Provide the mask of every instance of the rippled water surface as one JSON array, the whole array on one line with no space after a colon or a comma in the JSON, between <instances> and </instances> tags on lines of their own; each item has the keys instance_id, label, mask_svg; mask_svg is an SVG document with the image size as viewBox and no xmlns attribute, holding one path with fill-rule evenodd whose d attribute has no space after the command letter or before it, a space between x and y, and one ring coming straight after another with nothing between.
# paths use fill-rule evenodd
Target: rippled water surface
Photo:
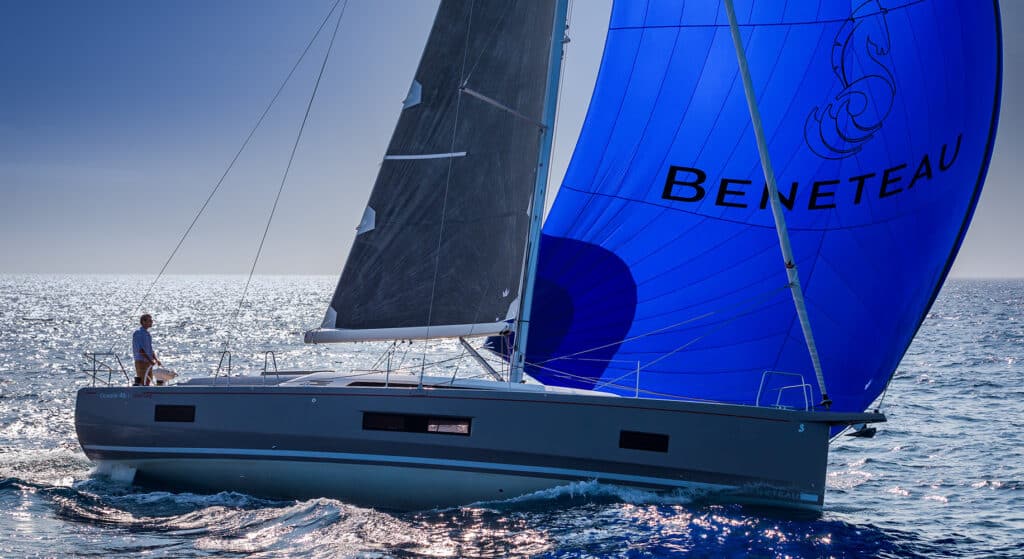
<instances>
[{"instance_id":1,"label":"rippled water surface","mask_svg":"<svg viewBox=\"0 0 1024 559\"><path fill-rule=\"evenodd\" d=\"M40 556L395 557L443 556L642 557L692 556L830 557L1024 557L1024 281L953 281L948 283L901 365L882 406L889 418L874 439L840 438L831 449L825 514L811 519L734 506L693 505L683 495L656 495L585 482L508 501L451 509L400 514L356 507L335 500L271 501L235 493L209 495L157 492L89 476L93 467L78 447L73 424L74 391L85 383L83 352L111 350L125 355L136 305L151 278L124 276L0 276L0 557ZM244 277L166 277L145 307L156 315L154 340L166 363L187 375L207 375L216 367L219 350L230 340L235 371L263 368L263 351L275 350L282 368L369 366L382 353L382 344L304 347L300 332L318 322L336 279L327 277L263 277L255 280L246 304L238 308ZM437 343L402 353L409 364L440 357L455 348Z\"/></svg>"}]
</instances>

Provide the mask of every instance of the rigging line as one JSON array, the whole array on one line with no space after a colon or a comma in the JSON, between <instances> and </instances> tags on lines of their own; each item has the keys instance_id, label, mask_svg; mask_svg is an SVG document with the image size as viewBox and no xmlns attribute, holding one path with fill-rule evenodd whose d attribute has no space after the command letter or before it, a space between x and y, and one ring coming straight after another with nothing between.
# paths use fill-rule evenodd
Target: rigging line
<instances>
[{"instance_id":1,"label":"rigging line","mask_svg":"<svg viewBox=\"0 0 1024 559\"><path fill-rule=\"evenodd\" d=\"M630 371L612 380L599 383L595 385L595 389L605 386L612 385L616 385L619 381L632 376L641 374L640 372L669 357L695 344L727 326L738 319L743 315L743 311L739 311L731 317L727 319L715 327L696 337L667 353L655 359L644 364L637 361L637 367L636 371ZM752 304L747 308L752 309L756 308L756 304Z\"/></svg>"},{"instance_id":2,"label":"rigging line","mask_svg":"<svg viewBox=\"0 0 1024 559\"><path fill-rule=\"evenodd\" d=\"M601 388L608 386L623 386L619 384L619 382L629 377L639 376L640 370L638 361L638 369L634 371L630 371L616 378L609 381L605 381L595 384L592 390L598 390ZM637 392L639 389L639 378L637 378L635 385Z\"/></svg>"},{"instance_id":3,"label":"rigging line","mask_svg":"<svg viewBox=\"0 0 1024 559\"><path fill-rule=\"evenodd\" d=\"M465 75L461 82L464 86L475 72L487 51L494 43L499 34L499 30L504 23L507 16L512 9L514 2L508 1L505 9L493 27L488 35L489 37L488 43L481 48L476 59L470 69Z\"/></svg>"},{"instance_id":4,"label":"rigging line","mask_svg":"<svg viewBox=\"0 0 1024 559\"><path fill-rule=\"evenodd\" d=\"M638 370L644 370L665 359L691 346L713 334L721 330L733 322L737 320L743 315L743 311L739 311L731 317L727 319L715 327L685 343L669 352L653 360L641 365ZM756 308L756 305L750 305L747 309L752 310Z\"/></svg>"},{"instance_id":5,"label":"rigging line","mask_svg":"<svg viewBox=\"0 0 1024 559\"><path fill-rule=\"evenodd\" d=\"M513 2L508 2L506 9L502 14L499 20L493 27L490 33L489 42L480 51L474 64L461 81L460 89L467 94L525 121L538 126L542 131L548 127L539 120L524 114L497 100L469 87L469 81L487 51L493 44ZM564 67L560 67L559 82L564 72ZM567 43L564 30L562 43ZM565 59L563 47L563 61Z\"/></svg>"},{"instance_id":6,"label":"rigging line","mask_svg":"<svg viewBox=\"0 0 1024 559\"><path fill-rule=\"evenodd\" d=\"M397 340L393 340L387 348L377 359L370 367L372 369L376 369L384 362L387 357L389 353L393 353L397 344Z\"/></svg>"},{"instance_id":7,"label":"rigging line","mask_svg":"<svg viewBox=\"0 0 1024 559\"><path fill-rule=\"evenodd\" d=\"M609 359L587 358L572 358L571 361L591 362L595 362L608 364L615 363L624 363L635 364L637 360L615 359Z\"/></svg>"},{"instance_id":8,"label":"rigging line","mask_svg":"<svg viewBox=\"0 0 1024 559\"><path fill-rule=\"evenodd\" d=\"M485 289L481 291L477 306L472 317L473 318L470 329L469 335L472 335L475 331L476 326L480 323L481 310L489 293L493 286L494 281L489 281ZM466 346L462 346L464 350Z\"/></svg>"},{"instance_id":9,"label":"rigging line","mask_svg":"<svg viewBox=\"0 0 1024 559\"><path fill-rule=\"evenodd\" d=\"M436 366L458 361L466 357L463 355L457 355L453 357L448 357L434 361L429 361L425 363L425 365L432 368ZM401 367L390 369L391 373L399 373L405 371L413 372L417 368L424 365L411 364L407 367ZM372 371L372 369L353 369L353 372L358 371Z\"/></svg>"},{"instance_id":10,"label":"rigging line","mask_svg":"<svg viewBox=\"0 0 1024 559\"><path fill-rule=\"evenodd\" d=\"M368 369L352 369L347 373L340 373L330 378L341 380L352 378L356 378L364 376L368 373L373 374L379 374L385 372L378 368L372 367ZM441 360L429 362L428 365L432 367L437 365L441 365L455 361L463 357L450 357ZM394 368L389 370L392 373L398 373L407 369L398 368ZM407 370L411 371L417 366L411 365Z\"/></svg>"},{"instance_id":11,"label":"rigging line","mask_svg":"<svg viewBox=\"0 0 1024 559\"><path fill-rule=\"evenodd\" d=\"M707 312L676 323L618 341L579 351L571 354L550 358L535 364L540 365L559 360L563 360L576 357L576 356L634 341L649 336L659 334L689 323L694 322L743 305L750 301L755 301L768 300L779 292L790 289L787 283L787 285L762 293L755 295L724 308Z\"/></svg>"},{"instance_id":12,"label":"rigging line","mask_svg":"<svg viewBox=\"0 0 1024 559\"><path fill-rule=\"evenodd\" d=\"M262 236L237 308L228 327L227 338L225 342L225 348L230 348L231 334L235 326L249 288L266 239L293 162L306 124L332 49L343 17L349 1L345 0L339 13L328 47L326 51L293 146Z\"/></svg>"},{"instance_id":13,"label":"rigging line","mask_svg":"<svg viewBox=\"0 0 1024 559\"><path fill-rule=\"evenodd\" d=\"M880 397L875 408L876 413L880 413L881 409L889 388L891 385L891 376L890 378L890 382L886 382ZM895 370L892 376L895 377Z\"/></svg>"},{"instance_id":14,"label":"rigging line","mask_svg":"<svg viewBox=\"0 0 1024 559\"><path fill-rule=\"evenodd\" d=\"M640 389L639 393L672 400L701 402L712 403L738 403L738 401L730 401L705 399L655 391L647 389ZM586 382L594 382L593 378L573 374L550 367L528 363L528 365L532 366L552 372L561 377L571 380L576 380ZM627 385L606 383L601 383L602 386L609 386L630 391L631 393L636 391L635 386L631 385Z\"/></svg>"},{"instance_id":15,"label":"rigging line","mask_svg":"<svg viewBox=\"0 0 1024 559\"><path fill-rule=\"evenodd\" d=\"M458 356L454 358L455 362L455 369L452 375L451 383L454 383L463 359L465 358L467 351L463 345L461 352Z\"/></svg>"},{"instance_id":16,"label":"rigging line","mask_svg":"<svg viewBox=\"0 0 1024 559\"><path fill-rule=\"evenodd\" d=\"M409 353L412 348L412 341L410 340L404 352L403 353L398 365L398 369L401 369L404 365L404 363ZM425 351L424 356L425 358Z\"/></svg>"},{"instance_id":17,"label":"rigging line","mask_svg":"<svg viewBox=\"0 0 1024 559\"><path fill-rule=\"evenodd\" d=\"M139 312L158 282L215 195L260 126L312 46L337 7L341 0L336 0L331 9L325 17L291 69L261 114L227 167L198 211L192 221L163 265L134 310L128 315L129 319Z\"/></svg>"},{"instance_id":18,"label":"rigging line","mask_svg":"<svg viewBox=\"0 0 1024 559\"><path fill-rule=\"evenodd\" d=\"M445 226L448 197L453 170L453 160L449 159L447 169L441 212L441 217L435 253L435 264L428 307L426 339L424 340L421 373L421 379L425 368L427 345L432 319L433 304L435 299L440 263L441 250ZM460 70L458 83L463 84L469 52L469 45L472 34L472 24L475 5L475 1L470 4L466 27L466 33L462 63ZM460 87L457 95L453 121L450 148L450 153L455 151L463 92Z\"/></svg>"}]
</instances>

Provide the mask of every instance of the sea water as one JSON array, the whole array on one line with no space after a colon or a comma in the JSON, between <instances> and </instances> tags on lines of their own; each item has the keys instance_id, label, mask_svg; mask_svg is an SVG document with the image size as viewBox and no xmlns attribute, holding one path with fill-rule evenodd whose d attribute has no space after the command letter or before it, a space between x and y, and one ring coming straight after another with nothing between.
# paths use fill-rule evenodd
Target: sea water
<instances>
[{"instance_id":1,"label":"sea water","mask_svg":"<svg viewBox=\"0 0 1024 559\"><path fill-rule=\"evenodd\" d=\"M1024 557L1024 280L948 282L898 370L881 407L889 419L872 439L842 437L832 445L824 514L815 517L746 508L692 503L685 495L659 495L594 483L580 483L509 500L441 510L400 513L357 507L334 499L268 500L237 493L200 494L148 490L98 476L76 442L73 420L75 390L87 384L85 352L112 351L125 358L141 300L153 278L140 276L0 275L0 557L48 556L149 557L667 557L671 556L838 557ZM175 276L162 279L141 308L154 314L153 338L165 364L186 376L212 375L225 347L230 348L232 373L262 370L267 351L273 351L280 368L369 368L387 347L383 344L303 346L300 332L318 324L333 286L332 277L256 277L243 302L244 276ZM436 343L401 346L395 356L407 366L441 359L458 347ZM470 365L447 362L453 375L472 374Z\"/></svg>"}]
</instances>

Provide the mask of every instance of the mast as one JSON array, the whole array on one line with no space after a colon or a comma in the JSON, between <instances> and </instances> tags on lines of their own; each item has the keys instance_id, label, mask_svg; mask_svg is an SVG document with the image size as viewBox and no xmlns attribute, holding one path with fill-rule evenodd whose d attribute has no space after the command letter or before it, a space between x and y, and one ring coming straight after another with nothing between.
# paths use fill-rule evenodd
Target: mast
<instances>
[{"instance_id":1,"label":"mast","mask_svg":"<svg viewBox=\"0 0 1024 559\"><path fill-rule=\"evenodd\" d=\"M551 38L550 62L548 66L547 89L544 100L543 125L535 185L534 195L532 199L529 234L527 240L525 263L521 285L520 305L516 322L509 380L513 383L519 383L523 379L531 306L534 288L546 193L557 105L558 88L560 79L568 5L568 0L557 0Z\"/></svg>"},{"instance_id":2,"label":"mast","mask_svg":"<svg viewBox=\"0 0 1024 559\"><path fill-rule=\"evenodd\" d=\"M768 146L762 123L743 44L741 38L732 0L725 0L725 4L746 98L756 139L763 172L767 183L772 212L784 260L790 288L807 347L812 361L822 399L821 404L827 408L832 403L828 396L820 361L808 316L805 302L783 212L779 198L775 175L769 155Z\"/></svg>"}]
</instances>

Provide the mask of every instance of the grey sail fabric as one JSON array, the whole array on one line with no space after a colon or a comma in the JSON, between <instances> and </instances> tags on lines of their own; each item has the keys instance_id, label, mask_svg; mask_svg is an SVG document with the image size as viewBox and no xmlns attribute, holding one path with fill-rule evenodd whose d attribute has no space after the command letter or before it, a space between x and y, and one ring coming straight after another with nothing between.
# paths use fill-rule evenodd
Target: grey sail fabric
<instances>
[{"instance_id":1,"label":"grey sail fabric","mask_svg":"<svg viewBox=\"0 0 1024 559\"><path fill-rule=\"evenodd\" d=\"M542 129L541 121L549 68L555 0L446 0L442 2L347 261L321 329L310 333L306 340L315 342L388 338L387 331L395 330L394 338L495 333L503 328L519 292ZM340 336L324 329L340 329L349 332Z\"/></svg>"}]
</instances>

